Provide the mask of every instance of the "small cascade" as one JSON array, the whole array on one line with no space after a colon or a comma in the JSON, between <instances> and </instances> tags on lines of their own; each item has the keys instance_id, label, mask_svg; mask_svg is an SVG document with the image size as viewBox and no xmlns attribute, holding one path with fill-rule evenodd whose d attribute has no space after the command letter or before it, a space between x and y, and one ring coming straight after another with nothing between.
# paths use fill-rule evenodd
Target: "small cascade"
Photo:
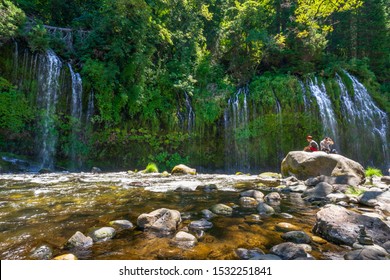
<instances>
[{"instance_id":1,"label":"small cascade","mask_svg":"<svg viewBox=\"0 0 390 280\"><path fill-rule=\"evenodd\" d=\"M249 140L245 132L248 130L249 114L248 102L249 92L248 85L239 89L234 96L231 97L228 101L228 105L224 112L225 147L225 169L230 172L234 172L241 171L245 172L250 170L249 155Z\"/></svg>"},{"instance_id":2,"label":"small cascade","mask_svg":"<svg viewBox=\"0 0 390 280\"><path fill-rule=\"evenodd\" d=\"M86 124L88 125L91 121L94 114L95 109L94 98L94 92L92 89L91 91L88 98L88 103L86 117Z\"/></svg>"},{"instance_id":3,"label":"small cascade","mask_svg":"<svg viewBox=\"0 0 390 280\"><path fill-rule=\"evenodd\" d=\"M185 130L190 133L195 127L195 118L196 116L192 106L191 98L187 92L184 92L184 98L185 96L184 102L184 106L179 106L179 108L177 114L179 120L179 124L182 129Z\"/></svg>"},{"instance_id":4,"label":"small cascade","mask_svg":"<svg viewBox=\"0 0 390 280\"><path fill-rule=\"evenodd\" d=\"M317 78L314 78L314 82L311 78L308 84L311 93L316 99L320 114L322 123L324 136L328 136L335 140L338 144L338 128L335 114L332 105L332 103L326 92L325 84L323 82L319 83L318 82Z\"/></svg>"},{"instance_id":5,"label":"small cascade","mask_svg":"<svg viewBox=\"0 0 390 280\"><path fill-rule=\"evenodd\" d=\"M79 73L75 73L71 65L72 64L68 64L71 76L72 86L71 121L72 127L72 131L70 147L70 153L71 165L73 169L78 169L82 164L77 156L76 148L79 141L79 135L81 127L82 107L82 81L81 77Z\"/></svg>"},{"instance_id":6,"label":"small cascade","mask_svg":"<svg viewBox=\"0 0 390 280\"><path fill-rule=\"evenodd\" d=\"M59 85L59 79L62 66L62 62L52 50L48 50L44 55L40 55L40 64L38 72L38 108L42 111L41 115L40 124L39 150L39 160L42 168L54 169L54 157L56 150L57 134L55 128L55 119L56 107L58 99Z\"/></svg>"},{"instance_id":7,"label":"small cascade","mask_svg":"<svg viewBox=\"0 0 390 280\"><path fill-rule=\"evenodd\" d=\"M79 73L75 73L71 65L69 63L68 66L70 71L72 82L72 99L71 116L75 119L80 120L82 115L82 81L81 77Z\"/></svg>"}]
</instances>

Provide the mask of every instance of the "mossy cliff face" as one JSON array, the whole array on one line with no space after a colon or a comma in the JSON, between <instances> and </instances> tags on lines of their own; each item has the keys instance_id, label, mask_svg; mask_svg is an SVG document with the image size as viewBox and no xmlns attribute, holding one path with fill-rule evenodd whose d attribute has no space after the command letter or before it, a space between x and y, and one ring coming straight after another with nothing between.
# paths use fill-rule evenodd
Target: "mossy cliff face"
<instances>
[{"instance_id":1,"label":"mossy cliff face","mask_svg":"<svg viewBox=\"0 0 390 280\"><path fill-rule=\"evenodd\" d=\"M124 116L119 105L115 102L119 107L111 107L112 114L121 118L121 122L108 124L103 121L102 111L107 104L100 99L99 94L94 94L90 79L83 76L83 94L80 100L81 119L72 118L72 96L73 92L72 73L83 69L72 69L68 62L60 58L62 66L58 79L57 107L52 117L53 124L49 133L58 135L54 155L56 164L66 168L83 169L96 165L108 170L143 168L149 162L155 162L160 170L169 170L180 162L195 167L198 171L245 172L257 172L262 169L280 169L280 163L290 150L302 150L306 143L305 136L311 133L318 142L327 135L336 140L336 149L341 153L365 165L369 164L383 168L389 161L387 115L371 100L361 101L365 87L347 72L341 70L329 73L320 78L313 77L301 78L291 75L266 74L255 78L247 85L237 88L225 82L206 84L193 88L191 94L179 94L163 100L157 99L144 100L141 96L134 102L144 102L144 107L151 102L153 106L145 111ZM31 52L20 42L1 46L0 74L22 98L9 99L13 107L23 108L16 103L23 99L28 116L18 119L21 123L18 134L26 137L15 137L6 129L0 130L1 148L6 151L38 157L40 117L44 112L38 105L40 90L39 68L45 54ZM359 118L360 104L367 104L367 114L372 120L366 124ZM321 107L318 97L329 100L327 108ZM2 116L2 122L12 124L11 116Z\"/></svg>"}]
</instances>

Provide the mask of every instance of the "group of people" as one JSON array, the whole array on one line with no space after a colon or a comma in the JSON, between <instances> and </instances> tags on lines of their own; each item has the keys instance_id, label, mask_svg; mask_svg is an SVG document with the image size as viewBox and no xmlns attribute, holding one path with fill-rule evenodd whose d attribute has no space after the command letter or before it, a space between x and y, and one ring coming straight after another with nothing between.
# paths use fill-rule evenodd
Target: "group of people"
<instances>
[{"instance_id":1,"label":"group of people","mask_svg":"<svg viewBox=\"0 0 390 280\"><path fill-rule=\"evenodd\" d=\"M332 153L336 154L337 152L332 146L334 145L334 141L329 137L325 137L320 143L320 147L317 142L312 139L314 138L310 135L309 134L306 138L306 139L309 143L309 145L304 148L304 151L311 152L319 151L323 151L329 154L330 153Z\"/></svg>"}]
</instances>

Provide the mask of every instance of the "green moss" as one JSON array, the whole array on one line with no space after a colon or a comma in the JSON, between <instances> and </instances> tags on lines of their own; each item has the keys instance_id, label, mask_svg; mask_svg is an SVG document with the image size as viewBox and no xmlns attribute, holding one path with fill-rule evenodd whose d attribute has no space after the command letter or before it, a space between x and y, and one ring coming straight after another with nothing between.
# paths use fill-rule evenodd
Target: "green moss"
<instances>
[{"instance_id":1,"label":"green moss","mask_svg":"<svg viewBox=\"0 0 390 280\"><path fill-rule=\"evenodd\" d=\"M158 173L159 171L157 165L154 163L149 163L144 171L144 173Z\"/></svg>"},{"instance_id":2,"label":"green moss","mask_svg":"<svg viewBox=\"0 0 390 280\"><path fill-rule=\"evenodd\" d=\"M368 167L365 171L366 178L367 177L371 177L376 176L380 177L384 175L382 174L381 170L371 167Z\"/></svg>"}]
</instances>

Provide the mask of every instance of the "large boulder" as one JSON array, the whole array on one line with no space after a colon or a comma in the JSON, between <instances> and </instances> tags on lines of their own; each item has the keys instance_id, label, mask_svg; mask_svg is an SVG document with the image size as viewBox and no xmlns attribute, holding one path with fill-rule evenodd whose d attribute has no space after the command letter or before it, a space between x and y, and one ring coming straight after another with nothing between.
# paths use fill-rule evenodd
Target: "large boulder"
<instances>
[{"instance_id":1,"label":"large boulder","mask_svg":"<svg viewBox=\"0 0 390 280\"><path fill-rule=\"evenodd\" d=\"M374 243L381 245L390 239L390 227L384 222L378 218L366 216L347 209L343 207L330 204L325 206L317 213L316 222L313 228L313 233L319 235L327 240L337 244L345 244L351 246L355 243L359 234L359 225L364 225L368 234L373 238Z\"/></svg>"},{"instance_id":2,"label":"large boulder","mask_svg":"<svg viewBox=\"0 0 390 280\"><path fill-rule=\"evenodd\" d=\"M181 216L180 212L176 210L172 210L164 208L162 208L151 212L147 214L142 214L138 217L137 221L137 225L141 228L147 230L163 235L168 235L172 234L176 231L178 226L181 221Z\"/></svg>"},{"instance_id":3,"label":"large boulder","mask_svg":"<svg viewBox=\"0 0 390 280\"><path fill-rule=\"evenodd\" d=\"M343 183L355 186L364 182L365 176L364 168L358 163L341 155L335 154L328 154L324 152L315 152L293 151L288 153L281 163L281 171L283 176L294 176L301 180L305 180L311 177L316 177L322 175L336 177Z\"/></svg>"}]
</instances>

